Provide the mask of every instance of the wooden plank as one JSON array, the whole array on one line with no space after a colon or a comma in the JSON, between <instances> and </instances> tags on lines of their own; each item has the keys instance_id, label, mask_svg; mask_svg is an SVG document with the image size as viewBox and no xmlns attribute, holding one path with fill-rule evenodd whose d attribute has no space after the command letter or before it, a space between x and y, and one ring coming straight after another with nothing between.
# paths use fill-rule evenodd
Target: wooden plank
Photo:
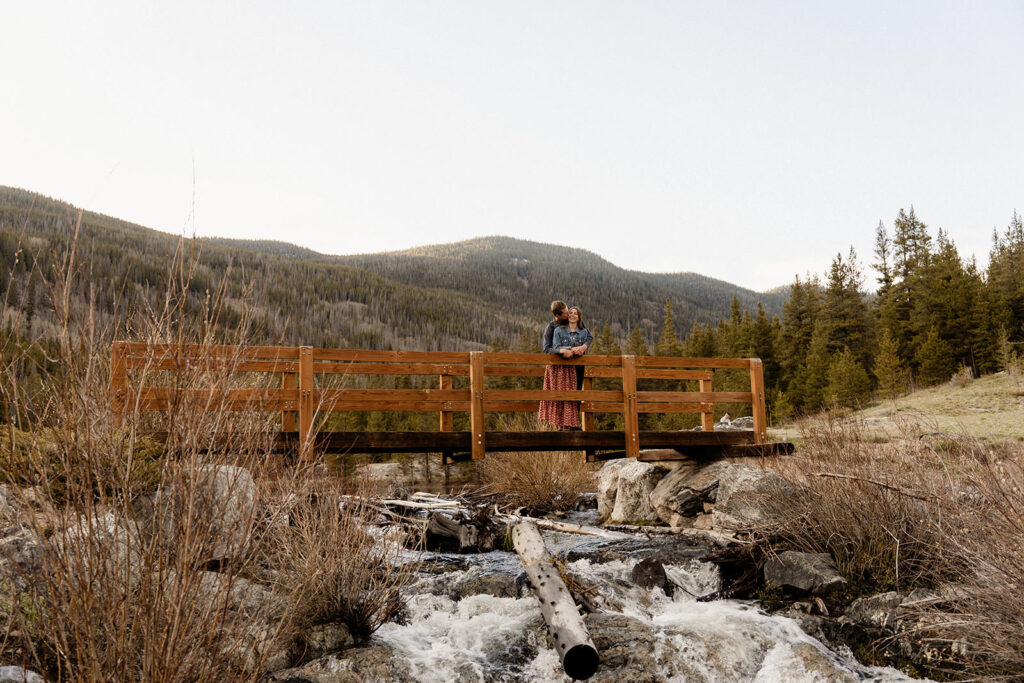
<instances>
[{"instance_id":1,"label":"wooden plank","mask_svg":"<svg viewBox=\"0 0 1024 683\"><path fill-rule=\"evenodd\" d=\"M792 443L778 443L715 445L693 445L681 446L678 450L673 448L645 450L640 453L639 460L651 462L689 460L705 460L719 458L752 457L771 457L791 454L795 448Z\"/></svg>"},{"instance_id":2,"label":"wooden plank","mask_svg":"<svg viewBox=\"0 0 1024 683\"><path fill-rule=\"evenodd\" d=\"M324 412L367 412L374 411L415 412L438 412L442 411L459 412L468 412L471 406L470 401L414 400L395 401L391 400L351 400L323 399L319 402L319 411Z\"/></svg>"},{"instance_id":3,"label":"wooden plank","mask_svg":"<svg viewBox=\"0 0 1024 683\"><path fill-rule=\"evenodd\" d=\"M678 402L682 401L695 402L734 402L751 403L753 399L752 392L680 392L658 391L640 391L637 400L649 402Z\"/></svg>"},{"instance_id":4,"label":"wooden plank","mask_svg":"<svg viewBox=\"0 0 1024 683\"><path fill-rule=\"evenodd\" d=\"M312 347L304 346L299 349L299 456L305 458L309 457L312 451L313 421L315 408L314 403L314 377L313 368L314 356Z\"/></svg>"},{"instance_id":5,"label":"wooden plank","mask_svg":"<svg viewBox=\"0 0 1024 683\"><path fill-rule=\"evenodd\" d=\"M471 390L409 389L323 389L318 393L323 402L346 401L366 401L370 402L389 401L401 402L406 401L464 401L471 400Z\"/></svg>"},{"instance_id":6,"label":"wooden plank","mask_svg":"<svg viewBox=\"0 0 1024 683\"><path fill-rule=\"evenodd\" d=\"M637 377L641 379L658 379L681 380L710 380L713 375L713 371L703 370L685 370L663 369L637 368Z\"/></svg>"},{"instance_id":7,"label":"wooden plank","mask_svg":"<svg viewBox=\"0 0 1024 683\"><path fill-rule=\"evenodd\" d=\"M636 380L636 357L632 355L622 356L622 382L624 399L623 404L625 449L628 457L636 457L639 451L639 428Z\"/></svg>"},{"instance_id":8,"label":"wooden plank","mask_svg":"<svg viewBox=\"0 0 1024 683\"><path fill-rule=\"evenodd\" d=\"M298 430L298 414L294 411L287 411L282 411L282 431L286 431L293 432ZM297 390L299 378L297 373L282 373L281 378L281 387L285 390Z\"/></svg>"},{"instance_id":9,"label":"wooden plank","mask_svg":"<svg viewBox=\"0 0 1024 683\"><path fill-rule=\"evenodd\" d=\"M584 431L591 431L594 429L595 419L593 412L589 411L581 401L580 406L581 426ZM582 388L583 392L593 392L593 377L584 377Z\"/></svg>"},{"instance_id":10,"label":"wooden plank","mask_svg":"<svg viewBox=\"0 0 1024 683\"><path fill-rule=\"evenodd\" d=\"M154 358L243 358L295 360L298 356L300 347L268 346L251 346L208 344L179 344L131 342L125 342L123 349L126 355Z\"/></svg>"},{"instance_id":11,"label":"wooden plank","mask_svg":"<svg viewBox=\"0 0 1024 683\"><path fill-rule=\"evenodd\" d=\"M111 411L119 418L123 416L127 397L127 390L124 342L114 342L111 351L111 358L109 392Z\"/></svg>"},{"instance_id":12,"label":"wooden plank","mask_svg":"<svg viewBox=\"0 0 1024 683\"><path fill-rule=\"evenodd\" d=\"M585 366L585 377L598 378L608 378L617 379L621 378L621 367Z\"/></svg>"},{"instance_id":13,"label":"wooden plank","mask_svg":"<svg viewBox=\"0 0 1024 683\"><path fill-rule=\"evenodd\" d=\"M268 398L255 397L243 399L233 399L223 398L216 401L207 403L189 402L182 397L177 400L165 397L139 399L135 405L139 411L150 412L165 412L176 406L180 407L187 406L194 410L221 410L233 412L249 411L256 412L273 412L294 411L298 410L299 404L298 400L291 401Z\"/></svg>"},{"instance_id":14,"label":"wooden plank","mask_svg":"<svg viewBox=\"0 0 1024 683\"><path fill-rule=\"evenodd\" d=\"M713 404L707 404L711 407L701 412L701 424L703 431L709 432L714 430L714 413ZM702 393L712 393L713 389L712 384L712 377L700 380L699 388Z\"/></svg>"},{"instance_id":15,"label":"wooden plank","mask_svg":"<svg viewBox=\"0 0 1024 683\"><path fill-rule=\"evenodd\" d=\"M767 441L767 429L763 367L762 360L753 357L750 361L750 378L751 392L753 396L752 411L754 424L753 429L755 436L755 443L761 444Z\"/></svg>"},{"instance_id":16,"label":"wooden plank","mask_svg":"<svg viewBox=\"0 0 1024 683\"><path fill-rule=\"evenodd\" d=\"M434 352L412 351L377 351L353 349L333 349L317 348L316 353L317 359L321 361L345 361L417 363L467 364L469 360L469 352Z\"/></svg>"},{"instance_id":17,"label":"wooden plank","mask_svg":"<svg viewBox=\"0 0 1024 683\"><path fill-rule=\"evenodd\" d=\"M618 366L622 364L620 356L598 356L587 355L571 359L564 359L559 356L551 354L503 353L485 352L482 357L485 364L493 364L547 365L552 364L600 366Z\"/></svg>"},{"instance_id":18,"label":"wooden plank","mask_svg":"<svg viewBox=\"0 0 1024 683\"><path fill-rule=\"evenodd\" d=\"M648 403L638 402L638 413L645 413L671 414L678 413L702 413L706 411L711 404L705 403Z\"/></svg>"},{"instance_id":19,"label":"wooden plank","mask_svg":"<svg viewBox=\"0 0 1024 683\"><path fill-rule=\"evenodd\" d=\"M470 357L470 375L471 395L470 424L472 437L471 444L472 458L476 460L484 458L486 450L485 435L484 394L484 361L482 352L471 352Z\"/></svg>"},{"instance_id":20,"label":"wooden plank","mask_svg":"<svg viewBox=\"0 0 1024 683\"><path fill-rule=\"evenodd\" d=\"M315 437L318 448L333 452L370 453L394 453L471 452L470 431L430 432L322 432ZM601 449L619 449L625 440L625 431L598 431L486 432L484 441L488 452L547 451ZM685 448L693 446L721 446L751 443L753 436L751 431L719 432L707 433L696 431L647 431L639 433L638 440L641 448ZM297 435L293 433L280 433L277 438L282 444L297 444Z\"/></svg>"},{"instance_id":21,"label":"wooden plank","mask_svg":"<svg viewBox=\"0 0 1024 683\"><path fill-rule=\"evenodd\" d=\"M706 368L725 369L736 368L745 369L749 368L749 360L736 358L683 358L671 357L641 356L636 359L637 366L649 368Z\"/></svg>"},{"instance_id":22,"label":"wooden plank","mask_svg":"<svg viewBox=\"0 0 1024 683\"><path fill-rule=\"evenodd\" d=\"M601 391L569 390L565 391L541 390L484 390L484 398L489 401L520 401L524 400L569 401L603 401L610 402L623 400L623 391Z\"/></svg>"},{"instance_id":23,"label":"wooden plank","mask_svg":"<svg viewBox=\"0 0 1024 683\"><path fill-rule=\"evenodd\" d=\"M319 361L314 364L314 372L321 374L372 375L457 375L469 376L469 365L430 363L375 363Z\"/></svg>"},{"instance_id":24,"label":"wooden plank","mask_svg":"<svg viewBox=\"0 0 1024 683\"><path fill-rule=\"evenodd\" d=\"M299 399L299 391L265 387L235 388L181 389L170 387L145 387L129 392L129 395L144 400L162 399L169 400L186 400L192 403L212 405L219 401L228 400L238 402L249 400L270 401L294 401Z\"/></svg>"},{"instance_id":25,"label":"wooden plank","mask_svg":"<svg viewBox=\"0 0 1024 683\"><path fill-rule=\"evenodd\" d=\"M174 358L170 357L150 358L143 356L131 356L126 359L126 364L129 369L139 369L177 371L221 371L226 370L236 372L263 372L270 373L287 372L296 373L298 369L297 361L281 360L250 360L235 358L196 358L186 357Z\"/></svg>"}]
</instances>

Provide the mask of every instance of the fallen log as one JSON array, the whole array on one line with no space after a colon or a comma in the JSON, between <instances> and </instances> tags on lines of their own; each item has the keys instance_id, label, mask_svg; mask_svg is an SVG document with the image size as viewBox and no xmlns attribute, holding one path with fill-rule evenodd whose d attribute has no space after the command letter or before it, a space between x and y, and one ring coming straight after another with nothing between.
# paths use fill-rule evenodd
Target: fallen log
<instances>
[{"instance_id":1,"label":"fallen log","mask_svg":"<svg viewBox=\"0 0 1024 683\"><path fill-rule=\"evenodd\" d=\"M537 525L532 522L520 522L512 528L513 543L526 571L528 582L540 601L542 613L554 640L566 674L575 680L587 679L596 672L599 662L598 653L570 593L549 557Z\"/></svg>"}]
</instances>

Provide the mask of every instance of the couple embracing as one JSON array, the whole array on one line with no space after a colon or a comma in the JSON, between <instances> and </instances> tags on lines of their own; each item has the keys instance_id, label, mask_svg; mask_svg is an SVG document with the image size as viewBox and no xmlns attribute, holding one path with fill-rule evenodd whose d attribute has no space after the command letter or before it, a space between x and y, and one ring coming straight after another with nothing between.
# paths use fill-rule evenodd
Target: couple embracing
<instances>
[{"instance_id":1,"label":"couple embracing","mask_svg":"<svg viewBox=\"0 0 1024 683\"><path fill-rule=\"evenodd\" d=\"M552 320L544 331L543 350L544 354L555 354L567 359L584 355L593 343L593 336L584 324L579 307L567 307L563 301L554 301L551 305ZM580 428L579 401L541 401L538 414L540 420L551 424L563 430ZM574 366L564 365L547 365L545 371L543 389L561 391L578 390L582 389L585 367L581 365Z\"/></svg>"}]
</instances>

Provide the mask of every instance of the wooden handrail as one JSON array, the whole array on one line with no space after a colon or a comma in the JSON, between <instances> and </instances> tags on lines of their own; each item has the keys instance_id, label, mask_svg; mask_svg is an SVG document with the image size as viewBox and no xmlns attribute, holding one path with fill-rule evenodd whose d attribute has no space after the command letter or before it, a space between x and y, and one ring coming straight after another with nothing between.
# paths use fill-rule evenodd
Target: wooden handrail
<instances>
[{"instance_id":1,"label":"wooden handrail","mask_svg":"<svg viewBox=\"0 0 1024 683\"><path fill-rule=\"evenodd\" d=\"M111 354L110 396L112 410L119 415L128 410L162 411L183 400L202 409L281 411L283 431L299 432L300 451L306 452L313 441L314 415L332 411L381 410L439 412L439 431L452 431L454 412L469 412L473 458L482 458L486 450L485 413L535 411L540 400L581 400L584 430L593 430L593 413L620 413L624 415L626 455L636 456L639 451L639 413L700 413L703 431L714 431L714 403L752 403L755 444L767 442L763 368L760 359L609 356L586 356L570 360L544 354L477 352L380 351L353 349L326 349L310 347L147 344L135 342L115 342ZM485 377L541 377L546 365L585 366L584 391L559 392L530 389L487 389ZM221 373L221 380L244 373L281 376L274 386L189 388L144 385L154 373L183 371ZM316 386L317 375L436 375L439 389L340 389ZM748 370L750 391L713 391L713 370ZM638 391L636 381L646 379L699 381L699 391ZM593 378L621 380L620 390L594 390ZM454 377L469 377L469 389L454 389Z\"/></svg>"}]
</instances>

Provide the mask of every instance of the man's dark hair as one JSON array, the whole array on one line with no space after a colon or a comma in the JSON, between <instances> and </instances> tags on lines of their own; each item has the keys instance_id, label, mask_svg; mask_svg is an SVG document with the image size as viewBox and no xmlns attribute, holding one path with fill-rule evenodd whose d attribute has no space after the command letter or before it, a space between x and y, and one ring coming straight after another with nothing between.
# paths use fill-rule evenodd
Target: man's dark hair
<instances>
[{"instance_id":1,"label":"man's dark hair","mask_svg":"<svg viewBox=\"0 0 1024 683\"><path fill-rule=\"evenodd\" d=\"M550 308L552 315L556 315L561 312L567 310L566 304L563 301L557 300L552 302Z\"/></svg>"}]
</instances>

